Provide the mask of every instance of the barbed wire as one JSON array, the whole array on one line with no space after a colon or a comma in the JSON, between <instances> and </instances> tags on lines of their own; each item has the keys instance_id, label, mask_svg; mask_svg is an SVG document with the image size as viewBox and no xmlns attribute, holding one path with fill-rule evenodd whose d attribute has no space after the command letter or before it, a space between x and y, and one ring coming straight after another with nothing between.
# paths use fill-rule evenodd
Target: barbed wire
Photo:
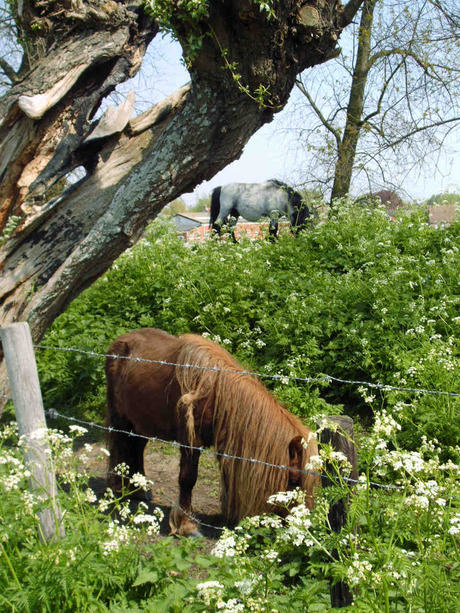
<instances>
[{"instance_id":1,"label":"barbed wire","mask_svg":"<svg viewBox=\"0 0 460 613\"><path fill-rule=\"evenodd\" d=\"M280 470L286 470L314 476L331 481L331 476L311 470L299 469L283 465L272 464L259 459L236 456L220 452L204 447L198 447L164 439L157 437L152 437L111 427L64 415L60 413L52 407L45 412L46 416L52 419L60 418L90 427L92 427L109 432L113 432L150 441L166 444L178 448L184 448L210 454L216 457L248 462L262 465ZM405 489L401 486L388 484L382 484L377 482L369 481L369 484L375 487L388 490L400 490ZM339 479L351 484L356 485L361 483L358 479L354 479L350 477L340 476Z\"/></svg>"},{"instance_id":2,"label":"barbed wire","mask_svg":"<svg viewBox=\"0 0 460 613\"><path fill-rule=\"evenodd\" d=\"M249 458L222 453L216 451L208 448L182 444L177 441L172 441L155 437L150 437L136 433L110 427L103 426L95 423L62 414L53 407L45 411L45 416L50 419L55 419L59 418L79 424L109 432L116 432L127 436L139 438L152 442L158 442L178 448L186 448L210 454L214 456L260 464L281 470L288 470L303 474L309 474L330 481L333 479L330 475L309 470L298 469L282 465L273 464L253 458ZM224 531L225 527L215 526L202 521L194 515L189 513L174 501L162 493L156 493L157 496L162 497L169 502L171 506L179 509L192 521L201 526L218 531ZM369 485L379 489L383 489L389 491L401 491L405 489L402 485L384 484L372 481L368 481ZM341 475L335 478L336 481L342 481L356 485L361 483L359 479L355 479ZM12 400L12 398L4 394L0 394L2 397ZM458 499L458 496L453 495L452 498Z\"/></svg>"},{"instance_id":3,"label":"barbed wire","mask_svg":"<svg viewBox=\"0 0 460 613\"><path fill-rule=\"evenodd\" d=\"M216 451L206 447L201 446L199 447L153 436L151 437L134 432L127 431L95 423L64 415L59 413L56 409L52 408L45 411L45 415L51 419L62 418L66 420L103 430L110 433L113 432L153 442L163 443L178 448L183 448L188 450L197 451L210 454L216 457L220 457L228 459L248 462L282 470L286 470L303 474L309 474L320 477L325 478L325 475L311 471L293 468L285 465L279 465L270 463L259 459L236 456ZM350 480L357 484L358 480Z\"/></svg>"},{"instance_id":4,"label":"barbed wire","mask_svg":"<svg viewBox=\"0 0 460 613\"><path fill-rule=\"evenodd\" d=\"M61 418L70 421L110 432L120 433L128 436L140 438L152 442L157 442L173 446L173 447L191 449L210 454L214 456L260 464L280 470L288 470L303 474L308 474L329 481L343 482L355 485L361 484L360 479L355 479L341 475L340 476L321 473L309 470L297 469L283 465L272 464L261 460L221 453L211 449L202 447L197 447L180 443L177 441L171 441L157 437L150 437L136 433L105 426L61 414L55 409L49 409L44 413L51 419ZM176 503L164 495L170 504L178 508L190 519L200 525L222 531L224 528L215 526L202 522L195 516L190 514ZM369 480L368 485L378 489L382 489L388 491L404 491L405 487L398 485L380 483ZM459 496L453 495L450 498L458 500Z\"/></svg>"},{"instance_id":5,"label":"barbed wire","mask_svg":"<svg viewBox=\"0 0 460 613\"><path fill-rule=\"evenodd\" d=\"M345 384L364 386L385 391L397 391L408 392L432 395L438 395L454 397L460 397L460 393L416 388L404 387L366 381L342 379L327 374L316 377L299 377L287 375L274 375L245 370L224 369L216 367L194 365L194 364L170 362L162 360L153 360L139 357L127 356L123 356L115 354L104 354L78 348L57 347L40 345L33 345L37 349L83 354L95 358L107 358L127 360L136 362L195 369L199 370L238 374L242 376L250 376L274 380L283 382L288 381L307 383L334 382Z\"/></svg>"},{"instance_id":6,"label":"barbed wire","mask_svg":"<svg viewBox=\"0 0 460 613\"><path fill-rule=\"evenodd\" d=\"M256 459L221 453L208 448L182 444L177 441L171 441L157 437L150 437L136 433L105 426L59 413L56 409L51 408L44 412L47 418L54 419L59 418L110 432L114 432L133 437L137 437L152 442L159 442L179 448L183 447L189 449L211 454L217 457L223 457L227 459L231 459L256 463L282 470L287 470L297 472L303 474L310 474L321 478L330 480L330 476L312 471L308 471L282 465L276 465ZM389 490L404 490L403 486L387 484L382 484L377 482L369 481L369 485L379 488ZM348 483L359 484L361 481L348 477L342 476L339 478ZM0 393L1 397L12 400L12 398L4 394ZM456 495L452 498L458 498Z\"/></svg>"}]
</instances>

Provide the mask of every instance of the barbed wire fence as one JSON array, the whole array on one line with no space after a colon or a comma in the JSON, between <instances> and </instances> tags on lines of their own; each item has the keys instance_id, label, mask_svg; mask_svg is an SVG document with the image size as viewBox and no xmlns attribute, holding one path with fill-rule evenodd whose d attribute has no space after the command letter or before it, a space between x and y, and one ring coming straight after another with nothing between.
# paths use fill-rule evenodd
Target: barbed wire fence
<instances>
[{"instance_id":1,"label":"barbed wire fence","mask_svg":"<svg viewBox=\"0 0 460 613\"><path fill-rule=\"evenodd\" d=\"M33 345L34 349L59 352L75 353L85 355L91 358L106 358L125 360L141 363L149 363L168 366L226 373L236 374L283 382L314 383L326 383L330 382L367 387L384 391L392 391L452 397L460 397L460 393L438 390L397 386L361 380L342 379L327 374L314 377L301 377L288 375L263 373L246 370L236 370L202 366L193 364L172 362L161 360L152 360L140 357L100 353L91 350L72 347L58 347L38 344ZM264 465L279 470L283 470L316 476L323 480L330 479L329 475L311 470L297 469L292 467L265 462L259 459L232 455L218 452L216 450L204 447L199 447L151 436L145 436L132 431L126 431L69 416L52 407L45 411L46 417L51 420L59 418L89 428L122 434L127 436L165 444L179 449L185 448L214 456L237 461L241 461ZM405 490L403 486L369 481L369 486L389 491ZM216 530L223 530L223 528L204 523L188 513L183 509L179 509L187 516L201 525ZM360 481L351 477L341 476L342 481L351 485L358 485ZM179 508L177 504L166 496L161 495L172 505ZM10 396L0 393L0 397L9 400L13 400Z\"/></svg>"},{"instance_id":2,"label":"barbed wire fence","mask_svg":"<svg viewBox=\"0 0 460 613\"><path fill-rule=\"evenodd\" d=\"M75 353L83 354L93 358L108 358L126 360L143 363L149 363L169 366L236 374L243 376L252 376L258 378L284 382L290 381L304 383L321 383L334 382L342 384L347 384L372 388L384 391L395 391L444 396L460 397L460 393L419 388L404 387L366 381L341 379L327 374L316 377L301 377L286 375L274 375L252 371L224 369L216 367L207 367L184 363L178 363L159 360L152 360L139 357L127 356L123 356L115 354L104 354L78 348L69 348L40 345L33 345L36 349Z\"/></svg>"},{"instance_id":3,"label":"barbed wire fence","mask_svg":"<svg viewBox=\"0 0 460 613\"><path fill-rule=\"evenodd\" d=\"M183 368L217 372L236 374L277 381L286 382L290 381L304 383L321 383L334 382L345 384L368 387L385 391L411 392L411 393L455 397L460 397L460 393L420 388L403 387L380 383L358 380L341 379L327 374L315 377L302 377L286 375L262 373L254 371L225 369L217 367L200 366L194 364L171 362L163 360L153 360L139 357L100 353L90 350L71 347L57 347L38 344L32 346L36 349L60 352L74 353L86 355L92 358L107 358L131 361L139 363L148 363ZM176 441L171 441L155 437L150 437L131 432L103 426L95 423L75 418L61 413L57 409L51 408L46 411L47 417L51 419L59 418L110 432L117 432L128 436L141 438L154 442L159 442L173 446L177 448L185 447L189 449L211 454L217 457L262 464L274 468L312 474L324 478L321 474L285 466L272 464L253 458L249 458L220 453L208 448L182 444ZM382 484L375 482L369 482L373 486L388 489L404 489L399 486ZM359 480L348 478L344 479L350 483L357 484ZM12 398L0 392L0 396L10 401Z\"/></svg>"},{"instance_id":4,"label":"barbed wire fence","mask_svg":"<svg viewBox=\"0 0 460 613\"><path fill-rule=\"evenodd\" d=\"M377 388L382 390L455 397L460 397L460 393L448 391L401 387L372 382L347 380L325 375L317 377L297 377L265 374L242 370L233 370L179 363L151 360L139 357L103 354L81 349L33 345L27 323L18 323L0 329L0 335L5 347L5 339L9 347L5 354L19 430L27 428L27 434L31 439L40 430L47 429L45 417L51 419L60 418L90 427L169 444L179 448L191 446L155 437L150 437L127 431L105 426L65 415L54 409L44 412L34 353L34 349L75 352L96 358L127 359L136 362L144 362L183 368L217 371L281 381L312 382L335 382ZM360 480L347 475L358 476L356 450L353 434L353 422L350 418L329 416L328 420L341 420L342 433L325 425L325 437L320 443L327 442L334 449L344 449L346 458L350 461L351 471L344 475L342 469L327 464L323 474L311 470L273 464L258 459L231 455L201 447L191 447L195 451L210 453L215 456L240 461L264 464L278 470L286 470L312 474L324 479L323 486L337 485L341 481L355 486ZM50 488L49 479L44 478L38 483L45 495L53 503L55 510L53 517L40 517L41 529L47 540L64 536L64 527L58 501L55 497L54 488ZM331 529L339 534L348 520L347 507L350 501L348 495L334 503L329 510L328 519ZM353 604L353 593L345 580L330 584L331 605L334 609ZM179 508L184 515L201 527L221 531L225 528L201 521L193 514L180 507L161 491L156 496L166 500L172 507ZM366 478L366 487L370 486L388 490L402 490L406 488L398 485L370 482ZM22 372L22 366L26 367L25 371L32 375L33 385L29 385L28 378ZM27 359L21 362L21 349L26 349ZM46 454L47 440L40 451ZM28 413L34 413L33 420ZM49 460L51 460L51 450L49 450ZM1 397L9 399L4 393ZM51 475L55 481L54 471ZM32 406L27 405L29 399ZM336 554L334 549L330 555Z\"/></svg>"}]
</instances>

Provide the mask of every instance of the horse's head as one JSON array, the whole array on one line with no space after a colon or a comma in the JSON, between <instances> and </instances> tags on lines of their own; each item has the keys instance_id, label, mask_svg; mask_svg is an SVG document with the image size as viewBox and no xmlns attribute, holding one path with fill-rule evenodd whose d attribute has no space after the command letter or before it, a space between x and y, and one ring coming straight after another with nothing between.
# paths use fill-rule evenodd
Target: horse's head
<instances>
[{"instance_id":1,"label":"horse's head","mask_svg":"<svg viewBox=\"0 0 460 613\"><path fill-rule=\"evenodd\" d=\"M310 217L311 213L306 203L299 192L292 189L289 192L289 214L292 228L299 230L304 228L307 220Z\"/></svg>"},{"instance_id":2,"label":"horse's head","mask_svg":"<svg viewBox=\"0 0 460 613\"><path fill-rule=\"evenodd\" d=\"M291 441L289 445L289 479L288 486L290 489L298 486L301 484L302 476L301 470L303 469L303 465L304 449L302 443L302 436L296 436Z\"/></svg>"},{"instance_id":3,"label":"horse's head","mask_svg":"<svg viewBox=\"0 0 460 613\"><path fill-rule=\"evenodd\" d=\"M305 473L305 467L311 456L318 455L318 450L315 436L311 437L311 433L304 436L297 435L289 442L289 472L287 489L290 490L298 487L305 491L307 495L305 501L307 508L313 509L313 500L314 490L320 486L320 478L318 474L310 473Z\"/></svg>"}]
</instances>

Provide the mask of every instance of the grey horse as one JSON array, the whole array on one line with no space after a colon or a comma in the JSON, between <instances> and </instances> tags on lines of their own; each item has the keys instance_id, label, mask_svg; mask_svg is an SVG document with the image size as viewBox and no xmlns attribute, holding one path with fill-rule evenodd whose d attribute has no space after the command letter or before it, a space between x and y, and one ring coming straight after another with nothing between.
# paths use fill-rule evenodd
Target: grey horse
<instances>
[{"instance_id":1,"label":"grey horse","mask_svg":"<svg viewBox=\"0 0 460 613\"><path fill-rule=\"evenodd\" d=\"M232 233L233 240L235 240L234 229L240 215L249 221L257 221L263 217L269 217L269 232L270 238L276 238L278 231L278 221L280 216L285 215L289 217L291 228L296 232L304 227L307 219L311 213L298 192L284 183L276 180L270 180L262 183L233 183L218 187L213 190L211 200L210 223L213 233L220 235L223 225L228 223Z\"/></svg>"}]
</instances>

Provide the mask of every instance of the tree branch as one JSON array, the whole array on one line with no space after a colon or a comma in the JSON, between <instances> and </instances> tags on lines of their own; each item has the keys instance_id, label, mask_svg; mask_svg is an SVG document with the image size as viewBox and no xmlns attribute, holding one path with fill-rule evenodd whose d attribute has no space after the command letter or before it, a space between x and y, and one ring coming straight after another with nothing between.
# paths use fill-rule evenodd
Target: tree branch
<instances>
[{"instance_id":1,"label":"tree branch","mask_svg":"<svg viewBox=\"0 0 460 613\"><path fill-rule=\"evenodd\" d=\"M364 0L350 0L344 7L340 24L343 28L350 24L363 4Z\"/></svg>"},{"instance_id":2,"label":"tree branch","mask_svg":"<svg viewBox=\"0 0 460 613\"><path fill-rule=\"evenodd\" d=\"M331 123L327 121L323 114L310 95L308 91L300 80L296 80L296 86L303 94L307 99L309 103L325 128L333 135L336 140L338 146L340 145L341 137L339 131L335 129Z\"/></svg>"},{"instance_id":3,"label":"tree branch","mask_svg":"<svg viewBox=\"0 0 460 613\"><path fill-rule=\"evenodd\" d=\"M401 66L402 62L400 62L393 70L390 75L387 80L386 78L383 86L378 100L376 109L372 112L368 113L361 121L361 125L368 123L371 119L381 113L383 99L390 83L393 79L399 70Z\"/></svg>"},{"instance_id":4,"label":"tree branch","mask_svg":"<svg viewBox=\"0 0 460 613\"><path fill-rule=\"evenodd\" d=\"M409 58L413 59L418 66L422 69L427 76L433 79L442 81L442 78L429 69L438 68L452 72L460 72L460 69L453 66L449 66L438 64L428 63L422 59L413 50L398 48L394 49L382 50L372 56L369 61L369 69L373 67L380 59L398 55L405 59Z\"/></svg>"},{"instance_id":5,"label":"tree branch","mask_svg":"<svg viewBox=\"0 0 460 613\"><path fill-rule=\"evenodd\" d=\"M16 72L12 67L4 58L0 57L0 68L11 82L13 85L17 82L19 78L17 73Z\"/></svg>"},{"instance_id":6,"label":"tree branch","mask_svg":"<svg viewBox=\"0 0 460 613\"><path fill-rule=\"evenodd\" d=\"M385 149L393 148L405 140L409 139L409 138L418 133L437 127L451 123L460 122L460 115L452 118L438 121L427 125L416 128L410 132L407 133L401 137L390 143L385 144Z\"/></svg>"}]
</instances>

